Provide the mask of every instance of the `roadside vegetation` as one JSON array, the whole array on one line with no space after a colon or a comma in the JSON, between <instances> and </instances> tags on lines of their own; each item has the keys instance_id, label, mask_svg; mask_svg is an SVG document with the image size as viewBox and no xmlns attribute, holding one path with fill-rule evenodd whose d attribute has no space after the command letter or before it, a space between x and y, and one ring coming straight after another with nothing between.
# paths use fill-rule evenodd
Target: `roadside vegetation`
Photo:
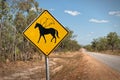
<instances>
[{"instance_id":1,"label":"roadside vegetation","mask_svg":"<svg viewBox=\"0 0 120 80\"><path fill-rule=\"evenodd\" d=\"M115 32L109 32L111 33L107 34L107 36L101 37L93 40L90 45L85 46L86 49L90 51L101 52L102 52L110 54L120 55L120 36Z\"/></svg>"},{"instance_id":2,"label":"roadside vegetation","mask_svg":"<svg viewBox=\"0 0 120 80\"><path fill-rule=\"evenodd\" d=\"M35 0L0 0L0 62L11 61L15 61L20 60L25 61L33 59L38 51L35 47L24 38L22 34L23 30L37 17L44 9L40 8L38 2ZM64 40L60 45L55 51L65 51L63 52L70 51L74 51L79 49L80 47L76 40L74 40L75 35L73 35L73 31L69 30L70 32L69 36L65 39ZM37 56L41 57L42 52L41 54L37 54Z\"/></svg>"}]
</instances>

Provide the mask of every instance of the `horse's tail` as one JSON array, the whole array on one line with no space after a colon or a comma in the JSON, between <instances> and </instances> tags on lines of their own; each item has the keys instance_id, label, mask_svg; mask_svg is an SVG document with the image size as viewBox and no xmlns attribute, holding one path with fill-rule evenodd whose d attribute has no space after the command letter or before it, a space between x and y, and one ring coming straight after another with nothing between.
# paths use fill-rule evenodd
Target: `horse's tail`
<instances>
[{"instance_id":1,"label":"horse's tail","mask_svg":"<svg viewBox=\"0 0 120 80\"><path fill-rule=\"evenodd\" d=\"M58 38L59 38L58 33L58 31L56 29L55 32Z\"/></svg>"}]
</instances>

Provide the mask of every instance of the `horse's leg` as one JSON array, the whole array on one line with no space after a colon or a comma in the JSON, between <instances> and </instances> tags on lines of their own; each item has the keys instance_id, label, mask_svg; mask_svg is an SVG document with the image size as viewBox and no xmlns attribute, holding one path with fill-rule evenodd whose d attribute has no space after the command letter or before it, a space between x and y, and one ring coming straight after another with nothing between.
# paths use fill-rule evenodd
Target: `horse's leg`
<instances>
[{"instance_id":1,"label":"horse's leg","mask_svg":"<svg viewBox=\"0 0 120 80\"><path fill-rule=\"evenodd\" d=\"M56 31L55 29L55 33L58 38L59 38L58 33L57 29Z\"/></svg>"},{"instance_id":2,"label":"horse's leg","mask_svg":"<svg viewBox=\"0 0 120 80\"><path fill-rule=\"evenodd\" d=\"M45 41L46 44L46 40L44 34L43 37Z\"/></svg>"},{"instance_id":3,"label":"horse's leg","mask_svg":"<svg viewBox=\"0 0 120 80\"><path fill-rule=\"evenodd\" d=\"M38 42L39 43L41 36L40 34Z\"/></svg>"},{"instance_id":4,"label":"horse's leg","mask_svg":"<svg viewBox=\"0 0 120 80\"><path fill-rule=\"evenodd\" d=\"M56 42L56 36L55 38L55 44Z\"/></svg>"},{"instance_id":5,"label":"horse's leg","mask_svg":"<svg viewBox=\"0 0 120 80\"><path fill-rule=\"evenodd\" d=\"M51 43L52 41L54 38L54 36L51 40Z\"/></svg>"},{"instance_id":6,"label":"horse's leg","mask_svg":"<svg viewBox=\"0 0 120 80\"><path fill-rule=\"evenodd\" d=\"M55 38L55 44L56 42L56 37L54 35L52 39L51 38L51 43L54 38Z\"/></svg>"}]
</instances>

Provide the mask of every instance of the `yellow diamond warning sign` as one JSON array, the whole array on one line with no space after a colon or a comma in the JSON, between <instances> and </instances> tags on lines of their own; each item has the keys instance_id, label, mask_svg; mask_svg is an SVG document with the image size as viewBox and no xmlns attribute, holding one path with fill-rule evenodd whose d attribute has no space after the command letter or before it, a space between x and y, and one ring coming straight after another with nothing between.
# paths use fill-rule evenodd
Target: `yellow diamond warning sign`
<instances>
[{"instance_id":1,"label":"yellow diamond warning sign","mask_svg":"<svg viewBox=\"0 0 120 80\"><path fill-rule=\"evenodd\" d=\"M59 44L68 34L69 33L68 30L59 23L47 10L45 10L29 25L23 32L23 34L25 37L26 38L32 43L42 52L47 56L56 48Z\"/></svg>"}]
</instances>

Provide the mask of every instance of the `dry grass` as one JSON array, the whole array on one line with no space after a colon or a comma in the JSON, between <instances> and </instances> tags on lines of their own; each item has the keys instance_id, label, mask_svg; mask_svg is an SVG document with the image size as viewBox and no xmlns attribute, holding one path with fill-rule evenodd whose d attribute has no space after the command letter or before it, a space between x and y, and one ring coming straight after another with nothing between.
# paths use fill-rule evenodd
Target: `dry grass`
<instances>
[{"instance_id":1,"label":"dry grass","mask_svg":"<svg viewBox=\"0 0 120 80\"><path fill-rule=\"evenodd\" d=\"M50 75L50 79L53 80L120 80L120 73L113 70L108 67L107 66L92 58L86 54L84 54L80 52L69 52L67 53L60 53L54 54L54 53L49 56ZM24 62L20 61L12 63L11 62L6 64L1 63L0 66L0 80L45 80L45 63L44 59L43 61L37 61Z\"/></svg>"}]
</instances>

